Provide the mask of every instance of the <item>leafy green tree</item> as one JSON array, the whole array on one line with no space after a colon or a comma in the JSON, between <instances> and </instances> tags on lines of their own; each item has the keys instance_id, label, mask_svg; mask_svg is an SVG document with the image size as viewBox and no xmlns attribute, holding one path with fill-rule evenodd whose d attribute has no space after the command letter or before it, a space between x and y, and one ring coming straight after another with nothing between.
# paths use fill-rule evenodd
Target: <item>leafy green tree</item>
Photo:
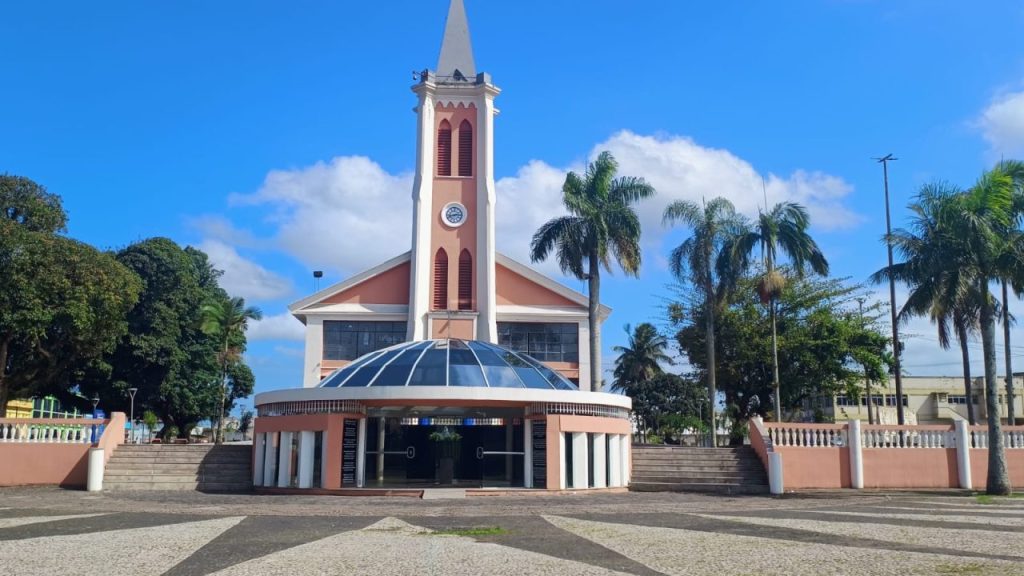
<instances>
[{"instance_id":1,"label":"leafy green tree","mask_svg":"<svg viewBox=\"0 0 1024 576\"><path fill-rule=\"evenodd\" d=\"M534 234L531 244L531 261L536 262L543 261L554 251L561 271L578 279L588 281L590 345L590 390L594 391L600 388L602 379L601 362L600 273L602 267L610 273L613 258L627 275L638 276L641 260L640 242L641 228L639 219L632 205L655 194L654 188L640 177L616 177L618 164L609 152L603 152L588 167L584 174L569 173L563 186L563 203L569 214L549 220Z\"/></svg>"},{"instance_id":2,"label":"leafy green tree","mask_svg":"<svg viewBox=\"0 0 1024 576\"><path fill-rule=\"evenodd\" d=\"M243 411L239 420L239 432L243 435L243 439L245 439L246 435L249 431L252 425L254 413L251 409Z\"/></svg>"},{"instance_id":3,"label":"leafy green tree","mask_svg":"<svg viewBox=\"0 0 1024 576\"><path fill-rule=\"evenodd\" d=\"M663 436L678 433L681 426L678 418L698 420L702 407L706 407L708 403L706 389L696 380L669 373L662 372L649 379L635 382L627 392L633 403L633 414L643 438L652 435Z\"/></svg>"},{"instance_id":4,"label":"leafy green tree","mask_svg":"<svg viewBox=\"0 0 1024 576\"><path fill-rule=\"evenodd\" d=\"M875 317L865 322L858 309L857 298L864 290L860 285L848 285L837 279L815 279L796 276L794 281L787 283L778 294L776 314L777 351L781 375L788 384L781 391L782 409L799 407L805 400L842 393L855 396L860 394L865 366L873 379L884 378L888 360L886 350L889 340L882 332ZM752 415L766 416L774 396L773 350L771 343L772 325L770 313L762 304L756 289L763 281L763 273L741 278L737 284L736 301L723 309L716 322L717 362L719 388L734 426L740 426ZM673 308L675 315L671 319L679 327L676 338L680 351L703 378L708 366L703 303L688 290L681 292L682 305Z\"/></svg>"},{"instance_id":5,"label":"leafy green tree","mask_svg":"<svg viewBox=\"0 0 1024 576\"><path fill-rule=\"evenodd\" d=\"M657 329L650 323L642 323L633 330L628 324L624 327L628 340L627 346L615 346L612 350L619 354L615 361L614 380L612 386L612 391L622 391L628 393L630 389L638 383L646 381L663 372L661 364L673 364L671 358L665 353L668 343L665 337L658 333Z\"/></svg>"},{"instance_id":6,"label":"leafy green tree","mask_svg":"<svg viewBox=\"0 0 1024 576\"><path fill-rule=\"evenodd\" d=\"M756 249L760 251L763 273L756 287L763 303L768 306L772 327L771 334L774 401L776 419L781 419L781 402L777 334L777 299L781 290L785 287L786 280L779 268L780 252L788 256L790 263L789 269L799 277L803 275L808 267L815 273L826 276L829 270L828 262L808 231L810 223L809 215L803 206L790 202L780 202L768 211L762 211L751 227L741 231L729 241L725 250L731 253L735 270L747 270L750 265L750 256Z\"/></svg>"},{"instance_id":7,"label":"leafy green tree","mask_svg":"<svg viewBox=\"0 0 1024 576\"><path fill-rule=\"evenodd\" d=\"M244 299L240 297L219 300L205 304L201 310L202 323L201 327L204 333L216 339L220 348L218 359L222 373L221 398L216 437L218 443L223 442L223 422L229 386L229 379L233 379L232 374L232 367L239 364L245 341L245 331L250 320L261 320L262 312L256 307L246 307Z\"/></svg>"},{"instance_id":8,"label":"leafy green tree","mask_svg":"<svg viewBox=\"0 0 1024 576\"><path fill-rule=\"evenodd\" d=\"M223 373L220 361L221 343L201 330L200 302L228 300L228 295L217 284L219 273L213 268L205 254L192 248L182 248L167 238L151 238L126 247L117 254L118 260L133 270L142 279L144 286L139 302L128 316L130 332L120 340L109 361L114 367L110 386L101 378L93 385L109 391L105 403L125 402L124 390L132 386L138 388L136 400L143 408L155 411L164 423L163 435L175 428L183 438L202 420L216 417L220 405ZM238 372L240 381L251 390L251 375Z\"/></svg>"},{"instance_id":9,"label":"leafy green tree","mask_svg":"<svg viewBox=\"0 0 1024 576\"><path fill-rule=\"evenodd\" d=\"M725 302L735 284L735 276L730 253L723 249L729 241L742 231L743 221L736 213L733 204L726 199L718 197L703 205L684 200L676 201L665 209L663 220L665 224L680 222L693 231L692 235L672 251L670 258L670 266L675 277L681 281L688 282L698 291L704 304L708 369L706 373L708 397L712 399L708 412L708 420L712 429L716 420L714 401L717 395L715 350L715 313Z\"/></svg>"},{"instance_id":10,"label":"leafy green tree","mask_svg":"<svg viewBox=\"0 0 1024 576\"><path fill-rule=\"evenodd\" d=\"M1009 293L1011 286L1015 296L1019 298L1024 294L1024 271L1018 261L1018 248L1024 241L1024 232L1020 228L1024 215L1024 162L1013 160L1003 160L996 167L1011 178L1014 186L1010 225L1002 231L1002 239L1004 248L1001 253L998 264L1001 270L1002 321L1004 338L1005 380L1007 397L1008 425L1012 426L1016 425L1015 405L1010 328L1011 324L1011 316L1009 310Z\"/></svg>"},{"instance_id":11,"label":"leafy green tree","mask_svg":"<svg viewBox=\"0 0 1024 576\"><path fill-rule=\"evenodd\" d=\"M74 390L86 372L109 372L110 367L102 358L127 329L125 315L137 300L140 288L139 280L110 256L82 243L62 236L67 220L59 198L27 178L0 174L0 416L5 415L8 400L18 397L54 395L67 404L75 404Z\"/></svg>"}]
</instances>

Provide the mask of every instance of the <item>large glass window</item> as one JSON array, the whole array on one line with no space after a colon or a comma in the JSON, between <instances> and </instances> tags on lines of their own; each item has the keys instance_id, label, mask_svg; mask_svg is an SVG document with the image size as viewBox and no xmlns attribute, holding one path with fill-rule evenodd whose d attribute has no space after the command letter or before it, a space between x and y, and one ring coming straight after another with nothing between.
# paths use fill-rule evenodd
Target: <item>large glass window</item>
<instances>
[{"instance_id":1,"label":"large glass window","mask_svg":"<svg viewBox=\"0 0 1024 576\"><path fill-rule=\"evenodd\" d=\"M577 363L579 359L578 323L521 323L499 322L497 326L499 344L514 351L527 354L536 359L545 362L564 362Z\"/></svg>"},{"instance_id":2,"label":"large glass window","mask_svg":"<svg viewBox=\"0 0 1024 576\"><path fill-rule=\"evenodd\" d=\"M351 321L325 321L323 328L323 359L328 360L354 360L368 353L404 342L406 338L407 322Z\"/></svg>"}]
</instances>

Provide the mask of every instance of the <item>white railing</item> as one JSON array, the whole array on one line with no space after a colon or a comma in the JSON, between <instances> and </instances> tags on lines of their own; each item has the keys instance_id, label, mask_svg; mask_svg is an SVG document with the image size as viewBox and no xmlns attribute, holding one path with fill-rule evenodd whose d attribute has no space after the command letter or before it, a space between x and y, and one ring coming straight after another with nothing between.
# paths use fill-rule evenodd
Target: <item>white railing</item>
<instances>
[{"instance_id":1,"label":"white railing","mask_svg":"<svg viewBox=\"0 0 1024 576\"><path fill-rule=\"evenodd\" d=\"M1001 429L1003 440L1003 444L1006 449L1024 449L1024 427L1004 427ZM968 429L971 447L978 449L985 449L989 448L989 436L987 426L973 426Z\"/></svg>"},{"instance_id":2,"label":"white railing","mask_svg":"<svg viewBox=\"0 0 1024 576\"><path fill-rule=\"evenodd\" d=\"M108 424L110 420L86 419L0 419L0 443L49 443L72 444L90 444L98 441L102 432L102 427Z\"/></svg>"},{"instance_id":3,"label":"white railing","mask_svg":"<svg viewBox=\"0 0 1024 576\"><path fill-rule=\"evenodd\" d=\"M764 423L773 446L778 447L806 447L819 448L848 446L847 432L845 425L814 424Z\"/></svg>"},{"instance_id":4,"label":"white railing","mask_svg":"<svg viewBox=\"0 0 1024 576\"><path fill-rule=\"evenodd\" d=\"M864 425L862 429L862 448L926 448L931 449L956 447L956 434L952 426L912 426Z\"/></svg>"}]
</instances>

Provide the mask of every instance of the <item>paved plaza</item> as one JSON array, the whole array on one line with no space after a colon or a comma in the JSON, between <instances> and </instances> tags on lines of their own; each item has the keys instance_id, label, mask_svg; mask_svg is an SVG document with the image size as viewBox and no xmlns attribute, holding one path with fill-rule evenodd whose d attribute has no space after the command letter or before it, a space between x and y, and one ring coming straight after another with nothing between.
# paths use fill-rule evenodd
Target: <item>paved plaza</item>
<instances>
[{"instance_id":1,"label":"paved plaza","mask_svg":"<svg viewBox=\"0 0 1024 576\"><path fill-rule=\"evenodd\" d=\"M47 488L0 489L0 575L255 575L336 574L415 575L548 574L594 575L855 574L1024 574L1024 500L1009 499L981 505L973 497L932 494L871 495L844 493L781 498L638 493L444 499L364 498L139 492L93 494Z\"/></svg>"}]
</instances>

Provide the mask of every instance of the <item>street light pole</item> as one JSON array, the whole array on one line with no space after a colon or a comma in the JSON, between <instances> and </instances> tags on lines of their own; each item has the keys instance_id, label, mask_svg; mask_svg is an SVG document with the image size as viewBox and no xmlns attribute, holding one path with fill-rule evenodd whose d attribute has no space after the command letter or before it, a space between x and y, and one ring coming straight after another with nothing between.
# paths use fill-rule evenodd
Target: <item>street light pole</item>
<instances>
[{"instance_id":1,"label":"street light pole","mask_svg":"<svg viewBox=\"0 0 1024 576\"><path fill-rule=\"evenodd\" d=\"M898 424L902 426L905 422L902 387L900 352L900 345L897 318L895 291L895 280L891 273L894 264L891 234L891 221L887 165L889 161L898 160L891 153L875 160L883 165L885 203L886 213L886 239L889 269L890 311L892 326L892 340L894 356L894 367L897 418Z\"/></svg>"},{"instance_id":2,"label":"street light pole","mask_svg":"<svg viewBox=\"0 0 1024 576\"><path fill-rule=\"evenodd\" d=\"M128 389L131 401L130 410L131 433L132 437L131 439L131 443L136 443L136 434L134 414L134 399L136 394L138 390L135 386Z\"/></svg>"}]
</instances>

